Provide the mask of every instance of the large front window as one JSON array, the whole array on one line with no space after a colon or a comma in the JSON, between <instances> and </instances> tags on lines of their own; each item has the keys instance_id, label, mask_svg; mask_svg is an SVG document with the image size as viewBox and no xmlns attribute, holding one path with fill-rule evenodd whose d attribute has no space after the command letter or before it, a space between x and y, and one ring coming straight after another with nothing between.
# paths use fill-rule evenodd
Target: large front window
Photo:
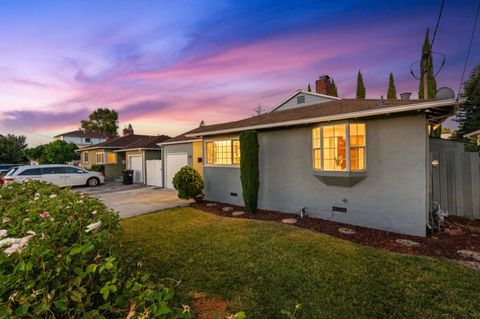
<instances>
[{"instance_id":1,"label":"large front window","mask_svg":"<svg viewBox=\"0 0 480 319\"><path fill-rule=\"evenodd\" d=\"M240 144L238 139L228 139L229 140L206 141L206 164L223 165L240 165Z\"/></svg>"},{"instance_id":2,"label":"large front window","mask_svg":"<svg viewBox=\"0 0 480 319\"><path fill-rule=\"evenodd\" d=\"M333 125L325 125L312 129L312 148L313 168L316 170L331 171L363 171L366 167L365 158L366 138L365 123L344 123Z\"/></svg>"}]
</instances>

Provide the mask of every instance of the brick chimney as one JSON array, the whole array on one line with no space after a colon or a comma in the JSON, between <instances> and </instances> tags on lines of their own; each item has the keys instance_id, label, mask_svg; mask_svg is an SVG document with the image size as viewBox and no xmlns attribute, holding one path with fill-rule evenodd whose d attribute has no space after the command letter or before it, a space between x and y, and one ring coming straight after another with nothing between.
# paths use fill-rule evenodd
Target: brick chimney
<instances>
[{"instance_id":1,"label":"brick chimney","mask_svg":"<svg viewBox=\"0 0 480 319\"><path fill-rule=\"evenodd\" d=\"M327 75L323 75L318 77L320 78L317 80L316 81L316 93L326 95L332 95L332 84L329 76Z\"/></svg>"},{"instance_id":2,"label":"brick chimney","mask_svg":"<svg viewBox=\"0 0 480 319\"><path fill-rule=\"evenodd\" d=\"M134 132L133 128L131 124L129 124L127 128L126 126L122 131L122 135L124 136L133 135L134 133Z\"/></svg>"}]
</instances>

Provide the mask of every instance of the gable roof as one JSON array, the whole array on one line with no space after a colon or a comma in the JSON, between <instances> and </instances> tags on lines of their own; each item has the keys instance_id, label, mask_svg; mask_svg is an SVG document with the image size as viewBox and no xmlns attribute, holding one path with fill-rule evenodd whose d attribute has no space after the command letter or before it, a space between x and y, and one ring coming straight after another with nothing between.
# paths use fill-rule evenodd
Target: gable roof
<instances>
[{"instance_id":1,"label":"gable roof","mask_svg":"<svg viewBox=\"0 0 480 319\"><path fill-rule=\"evenodd\" d=\"M79 151L98 149L132 149L132 145L136 149L144 148L148 148L149 145L155 144L155 148L157 148L156 143L157 144L159 140L165 140L170 137L163 135L159 136L137 135L133 134L114 138L101 143L79 149Z\"/></svg>"},{"instance_id":2,"label":"gable roof","mask_svg":"<svg viewBox=\"0 0 480 319\"><path fill-rule=\"evenodd\" d=\"M86 132L82 130L74 130L76 131L72 131L56 135L56 136L53 137L56 138L63 136L68 137L74 137L93 138L106 138L108 137L104 134L100 132Z\"/></svg>"},{"instance_id":3,"label":"gable roof","mask_svg":"<svg viewBox=\"0 0 480 319\"><path fill-rule=\"evenodd\" d=\"M429 109L432 115L444 116L450 112L453 106L464 103L465 99L433 100L390 100L356 99L341 99L334 101L268 113L252 117L237 121L200 127L186 134L187 137L195 137L239 132L249 130L270 128L338 120L404 112Z\"/></svg>"},{"instance_id":4,"label":"gable roof","mask_svg":"<svg viewBox=\"0 0 480 319\"><path fill-rule=\"evenodd\" d=\"M140 139L125 147L117 151L136 150L160 150L159 142L160 143L170 139L170 137L165 135L161 135L159 136L148 136L144 138Z\"/></svg>"},{"instance_id":5,"label":"gable roof","mask_svg":"<svg viewBox=\"0 0 480 319\"><path fill-rule=\"evenodd\" d=\"M466 138L473 138L477 136L480 136L480 130L475 130L477 131L474 131L464 135L463 137Z\"/></svg>"},{"instance_id":6,"label":"gable roof","mask_svg":"<svg viewBox=\"0 0 480 319\"><path fill-rule=\"evenodd\" d=\"M189 137L187 135L196 130L195 128L194 130L192 130L174 137L162 142L158 144L159 146L177 144L189 143L192 142L199 141L202 139Z\"/></svg>"},{"instance_id":7,"label":"gable roof","mask_svg":"<svg viewBox=\"0 0 480 319\"><path fill-rule=\"evenodd\" d=\"M300 94L305 94L313 96L320 97L327 99L334 100L341 100L342 98L316 93L311 92L302 90L297 90L297 91L279 103L271 109L268 113L272 112L276 110L282 106L287 102L296 96Z\"/></svg>"}]
</instances>

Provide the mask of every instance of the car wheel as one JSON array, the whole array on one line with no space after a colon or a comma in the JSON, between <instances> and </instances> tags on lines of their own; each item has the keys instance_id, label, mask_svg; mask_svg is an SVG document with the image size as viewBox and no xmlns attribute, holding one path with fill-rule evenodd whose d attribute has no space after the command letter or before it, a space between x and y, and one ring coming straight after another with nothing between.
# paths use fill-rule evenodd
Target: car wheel
<instances>
[{"instance_id":1,"label":"car wheel","mask_svg":"<svg viewBox=\"0 0 480 319\"><path fill-rule=\"evenodd\" d=\"M95 187L99 185L100 183L99 179L94 177L87 179L87 185L90 187Z\"/></svg>"}]
</instances>

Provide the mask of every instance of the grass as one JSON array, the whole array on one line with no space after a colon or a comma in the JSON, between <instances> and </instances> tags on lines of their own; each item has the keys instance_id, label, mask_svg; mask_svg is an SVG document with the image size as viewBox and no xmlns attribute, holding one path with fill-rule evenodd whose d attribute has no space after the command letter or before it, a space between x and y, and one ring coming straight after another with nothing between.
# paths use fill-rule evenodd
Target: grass
<instances>
[{"instance_id":1,"label":"grass","mask_svg":"<svg viewBox=\"0 0 480 319\"><path fill-rule=\"evenodd\" d=\"M480 273L446 260L392 253L374 248L355 244L329 236L290 226L252 220L225 218L190 208L179 208L121 221L124 231L124 241L133 241L133 245L127 245L130 252L141 255L147 270L161 277L169 277L181 280L179 293L186 302L192 302L186 297L194 291L227 300L231 311L244 310L249 318L287 318L279 312L283 309L293 310L296 303L304 304L298 318L480 318Z\"/></svg>"}]
</instances>

